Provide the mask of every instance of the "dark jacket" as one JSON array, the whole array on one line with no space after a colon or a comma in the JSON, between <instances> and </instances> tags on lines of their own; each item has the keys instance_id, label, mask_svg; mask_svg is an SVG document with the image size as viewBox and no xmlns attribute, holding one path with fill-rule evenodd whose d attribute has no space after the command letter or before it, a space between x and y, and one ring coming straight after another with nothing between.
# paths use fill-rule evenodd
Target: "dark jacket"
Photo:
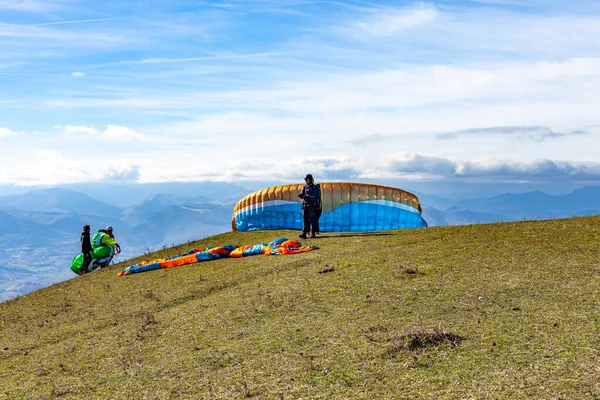
<instances>
[{"instance_id":1,"label":"dark jacket","mask_svg":"<svg viewBox=\"0 0 600 400\"><path fill-rule=\"evenodd\" d=\"M313 183L309 183L304 186L299 196L303 201L303 208L319 208L320 202L320 194L319 187Z\"/></svg>"},{"instance_id":2,"label":"dark jacket","mask_svg":"<svg viewBox=\"0 0 600 400\"><path fill-rule=\"evenodd\" d=\"M80 243L81 241L81 250L83 254L87 253L92 252L92 248L90 238L90 233L85 231L81 233Z\"/></svg>"}]
</instances>

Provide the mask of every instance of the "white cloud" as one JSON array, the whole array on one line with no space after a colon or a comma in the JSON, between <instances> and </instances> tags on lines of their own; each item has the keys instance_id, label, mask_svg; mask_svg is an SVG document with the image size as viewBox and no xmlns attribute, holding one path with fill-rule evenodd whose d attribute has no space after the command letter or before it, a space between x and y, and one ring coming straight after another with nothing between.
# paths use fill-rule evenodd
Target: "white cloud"
<instances>
[{"instance_id":1,"label":"white cloud","mask_svg":"<svg viewBox=\"0 0 600 400\"><path fill-rule=\"evenodd\" d=\"M76 137L91 139L107 140L117 142L141 140L144 140L144 136L127 127L114 125L108 125L105 130L101 131L93 127L81 126L68 125L64 126L56 126L55 129L60 132Z\"/></svg>"},{"instance_id":2,"label":"white cloud","mask_svg":"<svg viewBox=\"0 0 600 400\"><path fill-rule=\"evenodd\" d=\"M113 125L109 125L103 133L101 137L117 141L129 140L134 140L141 137L136 132L129 128L120 126Z\"/></svg>"},{"instance_id":3,"label":"white cloud","mask_svg":"<svg viewBox=\"0 0 600 400\"><path fill-rule=\"evenodd\" d=\"M71 75L75 77L82 77L86 75L86 73L84 72L72 72Z\"/></svg>"},{"instance_id":4,"label":"white cloud","mask_svg":"<svg viewBox=\"0 0 600 400\"><path fill-rule=\"evenodd\" d=\"M457 167L456 163L449 159L432 155L425 155L410 153L391 155L389 160L384 165L384 169L395 173L406 174L424 174L433 177L446 177L455 175Z\"/></svg>"},{"instance_id":5,"label":"white cloud","mask_svg":"<svg viewBox=\"0 0 600 400\"><path fill-rule=\"evenodd\" d=\"M205 57L198 57L176 58L149 58L138 61L139 63L144 64L178 63L205 61L230 60L235 60L256 58L269 57L280 55L282 53L272 52L267 52L263 53L238 54L234 53L225 53L215 54L211 56Z\"/></svg>"},{"instance_id":6,"label":"white cloud","mask_svg":"<svg viewBox=\"0 0 600 400\"><path fill-rule=\"evenodd\" d=\"M361 20L351 23L336 29L340 32L347 35L370 38L396 36L406 31L424 26L436 20L440 12L434 5L423 2L417 2L414 6L398 8L383 8L373 10L369 16Z\"/></svg>"},{"instance_id":7,"label":"white cloud","mask_svg":"<svg viewBox=\"0 0 600 400\"><path fill-rule=\"evenodd\" d=\"M394 155L381 165L390 172L401 175L422 174L434 179L477 179L485 181L522 182L544 182L577 181L583 182L600 181L600 162L587 162L556 160L527 160L501 159L455 160L438 156L406 153Z\"/></svg>"},{"instance_id":8,"label":"white cloud","mask_svg":"<svg viewBox=\"0 0 600 400\"><path fill-rule=\"evenodd\" d=\"M0 171L0 183L51 184L62 182L101 181L147 182L208 180L227 181L298 181L302 175L309 172L319 176L319 181L386 179L400 179L410 181L514 182L600 182L600 161L573 161L561 159L530 159L491 157L450 157L433 153L397 152L406 146L403 139L400 146L391 141L371 152L361 147L353 152L343 148L324 148L313 143L298 144L284 137L279 141L267 140L260 144L268 148L263 152L248 148L248 142L242 137L237 140L224 140L208 146L178 143L172 145L165 143L153 147L146 143L142 151L136 146L110 146L110 140L99 150L98 144L64 138L58 141L47 135L36 141L39 147L27 150L37 162L21 158L22 151L12 143L0 150L0 158L7 164ZM103 135L92 128L71 126L64 129L74 135ZM168 163L156 163L156 159L169 160ZM348 149L356 149L354 145L348 144Z\"/></svg>"},{"instance_id":9,"label":"white cloud","mask_svg":"<svg viewBox=\"0 0 600 400\"><path fill-rule=\"evenodd\" d=\"M50 11L48 10L57 9L59 6L60 1L52 1L54 2L39 0L0 0L0 10L35 12Z\"/></svg>"},{"instance_id":10,"label":"white cloud","mask_svg":"<svg viewBox=\"0 0 600 400\"><path fill-rule=\"evenodd\" d=\"M36 149L32 151L35 159L40 161L40 164L58 164L63 163L65 159L63 155L60 151L45 149Z\"/></svg>"},{"instance_id":11,"label":"white cloud","mask_svg":"<svg viewBox=\"0 0 600 400\"><path fill-rule=\"evenodd\" d=\"M258 123L258 119L247 113L251 110L261 110L263 123L276 124L282 111L306 121L306 115L322 115L326 113L333 118L344 112L344 117L355 115L357 111L367 111L369 116L382 114L382 110L388 110L389 114L402 112L410 117L426 109L451 113L464 121L460 125L448 128L455 130L468 129L467 118L474 107L490 110L508 105L514 106L517 111L494 116L485 122L477 122L481 126L515 125L525 117L539 110L555 119L571 115L573 106L578 107L577 115L587 114L600 103L600 58L568 59L560 63L545 62L474 65L470 67L438 66L434 65L368 72L341 73L312 80L273 82L266 89L250 90L195 91L179 88L169 90L164 96L138 91L130 98L127 93L96 98L57 99L45 103L52 108L96 108L113 107L145 110L149 109L176 110L184 113L209 114L204 121L224 119L217 124L242 118L246 124L249 118ZM420 125L430 131L442 128L436 126L436 119L430 119L428 124ZM221 110L219 114L209 113L216 109Z\"/></svg>"},{"instance_id":12,"label":"white cloud","mask_svg":"<svg viewBox=\"0 0 600 400\"><path fill-rule=\"evenodd\" d=\"M67 126L56 126L55 129L60 130L66 133L75 135L94 136L98 136L102 133L95 128L83 126L65 125Z\"/></svg>"},{"instance_id":13,"label":"white cloud","mask_svg":"<svg viewBox=\"0 0 600 400\"><path fill-rule=\"evenodd\" d=\"M24 185L53 184L86 181L93 177L81 169L80 165L64 156L62 152L58 150L38 148L31 146L26 153L22 152L16 153L10 149L1 149L6 151L1 157L8 162L5 167L0 169L0 182L4 183ZM28 154L30 157L23 157L23 154Z\"/></svg>"},{"instance_id":14,"label":"white cloud","mask_svg":"<svg viewBox=\"0 0 600 400\"><path fill-rule=\"evenodd\" d=\"M599 5L591 1L574 7L554 4L554 7L543 7L544 13L525 9L514 9L506 7L473 7L440 3L439 7L426 3L419 6L396 8L374 8L354 17L352 22L337 26L332 30L345 38L358 39L349 50L350 54L370 53L375 59L388 63L411 63L434 62L444 64L449 61L462 63L484 58L509 60L538 58L550 59L597 54L600 47ZM366 49L359 47L362 41L370 46ZM371 58L362 59L361 64L369 63ZM320 57L326 57L329 53L320 53ZM563 2L570 5L575 2Z\"/></svg>"},{"instance_id":15,"label":"white cloud","mask_svg":"<svg viewBox=\"0 0 600 400\"><path fill-rule=\"evenodd\" d=\"M16 136L18 133L13 131L9 129L4 127L0 127L0 137Z\"/></svg>"},{"instance_id":16,"label":"white cloud","mask_svg":"<svg viewBox=\"0 0 600 400\"><path fill-rule=\"evenodd\" d=\"M0 58L40 66L34 61L39 60L55 59L70 60L78 55L85 57L91 48L99 51L130 46L141 43L145 40L137 31L134 35L133 29L129 25L119 26L104 26L100 29L91 29L87 27L78 25L41 25L37 26L19 23L0 22L0 39L2 43L2 51ZM55 63L54 68L62 71L65 66Z\"/></svg>"},{"instance_id":17,"label":"white cloud","mask_svg":"<svg viewBox=\"0 0 600 400\"><path fill-rule=\"evenodd\" d=\"M452 132L437 134L435 138L442 140L455 139L463 135L473 135L489 137L491 135L508 135L523 139L541 142L542 141L552 139L564 138L575 135L585 135L589 133L581 129L567 132L557 132L546 126L497 126L499 127L474 128Z\"/></svg>"},{"instance_id":18,"label":"white cloud","mask_svg":"<svg viewBox=\"0 0 600 400\"><path fill-rule=\"evenodd\" d=\"M87 23L91 23L105 21L109 21L118 19L120 18L96 18L96 19L74 20L68 20L58 21L43 23L32 25L37 27L42 26L61 25L82 24Z\"/></svg>"},{"instance_id":19,"label":"white cloud","mask_svg":"<svg viewBox=\"0 0 600 400\"><path fill-rule=\"evenodd\" d=\"M169 180L185 181L204 180L233 181L271 181L276 180L294 182L300 180L308 171L319 176L321 180L344 180L356 178L360 175L360 170L366 166L363 160L344 156L310 157L281 155L267 159L253 156L239 157L228 157L225 162L217 165L206 159L202 153L197 153L193 156L185 152L180 152L177 158L166 156L171 160L168 165L158 167L147 163L141 171L140 182L147 182ZM186 168L181 168L184 164Z\"/></svg>"},{"instance_id":20,"label":"white cloud","mask_svg":"<svg viewBox=\"0 0 600 400\"><path fill-rule=\"evenodd\" d=\"M109 168L102 176L101 180L106 181L129 182L135 182L139 179L140 175L139 167L135 165L130 165L126 166L114 166Z\"/></svg>"},{"instance_id":21,"label":"white cloud","mask_svg":"<svg viewBox=\"0 0 600 400\"><path fill-rule=\"evenodd\" d=\"M7 166L0 169L0 183L24 185L51 185L63 183L70 183L96 181L108 181L131 182L137 181L140 175L139 168L125 159L114 157L109 148L104 147L100 150L95 146L86 152L87 145L82 148L70 149L72 148L50 149L32 146L28 151L29 157L23 157L23 153L15 153L9 149L0 149L0 154L4 160L8 161Z\"/></svg>"},{"instance_id":22,"label":"white cloud","mask_svg":"<svg viewBox=\"0 0 600 400\"><path fill-rule=\"evenodd\" d=\"M212 92L172 90L162 97L150 92L145 96L131 98L128 90L110 92L115 99L76 98L69 106L68 111L96 108L101 112L106 106L127 109L141 120L172 110L179 121L165 123L147 122L141 126L112 125L102 129L85 126L64 126L63 131L75 137L136 143L135 147L120 146L110 149L139 166L140 181L163 179L234 179L266 179L270 176L290 176L286 161L311 154L315 157L348 157L355 163L363 157L362 167L340 167L336 170L323 168L323 175L384 177L395 173L376 164L381 154L403 151L455 159L490 158L503 159L508 153L517 160L548 159L564 159L598 161L598 135L585 125L597 123L597 110L600 106L600 72L596 74L593 69L600 59L586 58L554 63L515 63L472 66L468 68L435 66L415 67L366 73L348 73L306 81L278 82L261 90L216 91ZM448 174L437 170L447 166L443 162L436 164L432 162L430 170L416 170L409 176L413 178ZM168 169L154 168L143 159L171 159ZM435 135L457 132L456 141L438 141ZM535 147L526 146L514 138L523 138L536 141ZM262 167L261 159L271 159L278 167ZM501 134L498 129L521 127L521 131ZM249 157L250 168L235 162ZM138 96L144 91L133 91Z\"/></svg>"},{"instance_id":23,"label":"white cloud","mask_svg":"<svg viewBox=\"0 0 600 400\"><path fill-rule=\"evenodd\" d=\"M372 144L378 143L390 140L391 138L390 136L384 135L377 133L373 133L375 134L365 135L356 139L350 140L347 142L356 146L361 147L367 147Z\"/></svg>"}]
</instances>

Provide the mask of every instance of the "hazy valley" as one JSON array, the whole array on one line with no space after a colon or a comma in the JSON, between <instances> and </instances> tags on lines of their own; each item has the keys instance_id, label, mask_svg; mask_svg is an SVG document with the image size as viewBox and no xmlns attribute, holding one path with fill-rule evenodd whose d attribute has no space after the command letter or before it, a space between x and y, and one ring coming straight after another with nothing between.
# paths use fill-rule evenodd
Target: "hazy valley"
<instances>
[{"instance_id":1,"label":"hazy valley","mask_svg":"<svg viewBox=\"0 0 600 400\"><path fill-rule=\"evenodd\" d=\"M84 224L90 224L93 232L111 224L123 251L114 261L123 261L161 248L196 240L231 230L231 213L236 202L251 191L243 187L227 183L182 183L135 185L85 185L38 189L0 197L0 302L76 276L68 269L72 258L79 253L79 235ZM418 193L423 207L423 216L430 226L460 225L505 222L520 220L549 219L600 214L600 207L595 199L600 198L600 186L590 186L578 189L564 196L551 195L538 191L487 197L454 200Z\"/></svg>"}]
</instances>

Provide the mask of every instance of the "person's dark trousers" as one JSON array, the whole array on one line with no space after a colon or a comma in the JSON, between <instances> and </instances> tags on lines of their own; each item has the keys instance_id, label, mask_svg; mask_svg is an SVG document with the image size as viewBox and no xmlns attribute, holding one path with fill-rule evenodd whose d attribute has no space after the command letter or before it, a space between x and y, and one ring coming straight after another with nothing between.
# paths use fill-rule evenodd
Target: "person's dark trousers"
<instances>
[{"instance_id":1,"label":"person's dark trousers","mask_svg":"<svg viewBox=\"0 0 600 400\"><path fill-rule=\"evenodd\" d=\"M81 268L87 272L89 272L88 268L93 258L91 253L89 252L85 253L84 254L84 258L83 263Z\"/></svg>"},{"instance_id":2,"label":"person's dark trousers","mask_svg":"<svg viewBox=\"0 0 600 400\"><path fill-rule=\"evenodd\" d=\"M310 232L313 237L314 237L317 230L317 210L312 207L306 207L303 214L304 226L302 235L305 236Z\"/></svg>"},{"instance_id":3,"label":"person's dark trousers","mask_svg":"<svg viewBox=\"0 0 600 400\"><path fill-rule=\"evenodd\" d=\"M315 233L320 233L320 221L319 221L322 214L322 210L323 209L319 208L317 210L315 222Z\"/></svg>"},{"instance_id":4,"label":"person's dark trousers","mask_svg":"<svg viewBox=\"0 0 600 400\"><path fill-rule=\"evenodd\" d=\"M311 231L311 237L314 238L316 234L319 230L318 225L318 220L316 216L316 215L310 217Z\"/></svg>"}]
</instances>

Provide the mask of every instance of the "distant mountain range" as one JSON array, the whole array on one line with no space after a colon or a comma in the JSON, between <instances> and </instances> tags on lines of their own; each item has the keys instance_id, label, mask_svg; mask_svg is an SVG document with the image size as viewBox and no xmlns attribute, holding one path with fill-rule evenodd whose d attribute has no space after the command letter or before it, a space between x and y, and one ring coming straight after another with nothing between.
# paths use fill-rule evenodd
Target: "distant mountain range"
<instances>
[{"instance_id":1,"label":"distant mountain range","mask_svg":"<svg viewBox=\"0 0 600 400\"><path fill-rule=\"evenodd\" d=\"M234 204L249 192L241 186L220 182L143 184L124 185L84 184L75 186L38 189L23 193L0 197L0 301L20 295L55 282L75 277L69 268L71 258L79 253L79 235L84 224L91 224L93 232L108 225L113 226L116 237L123 250L118 260L124 260L164 246L179 244L231 230L231 217ZM423 216L430 226L475 224L537 219L548 219L600 214L600 186L591 186L578 189L564 196L551 195L538 191L489 197L454 200L418 193L423 207Z\"/></svg>"},{"instance_id":2,"label":"distant mountain range","mask_svg":"<svg viewBox=\"0 0 600 400\"><path fill-rule=\"evenodd\" d=\"M538 191L515 194L507 194L486 198L451 200L425 195L419 195L423 208L423 215L429 226L444 225L458 225L484 223L505 222L520 220L533 220L574 217L600 214L600 186L588 186L576 190L564 196L551 195Z\"/></svg>"},{"instance_id":3,"label":"distant mountain range","mask_svg":"<svg viewBox=\"0 0 600 400\"><path fill-rule=\"evenodd\" d=\"M108 216L113 216L121 214L121 209L117 207L95 199L85 194L73 190L55 188L51 189L41 189L28 192L24 194L0 197L0 209L12 208L22 211L37 211L62 213L67 212L72 212L85 215Z\"/></svg>"}]
</instances>

